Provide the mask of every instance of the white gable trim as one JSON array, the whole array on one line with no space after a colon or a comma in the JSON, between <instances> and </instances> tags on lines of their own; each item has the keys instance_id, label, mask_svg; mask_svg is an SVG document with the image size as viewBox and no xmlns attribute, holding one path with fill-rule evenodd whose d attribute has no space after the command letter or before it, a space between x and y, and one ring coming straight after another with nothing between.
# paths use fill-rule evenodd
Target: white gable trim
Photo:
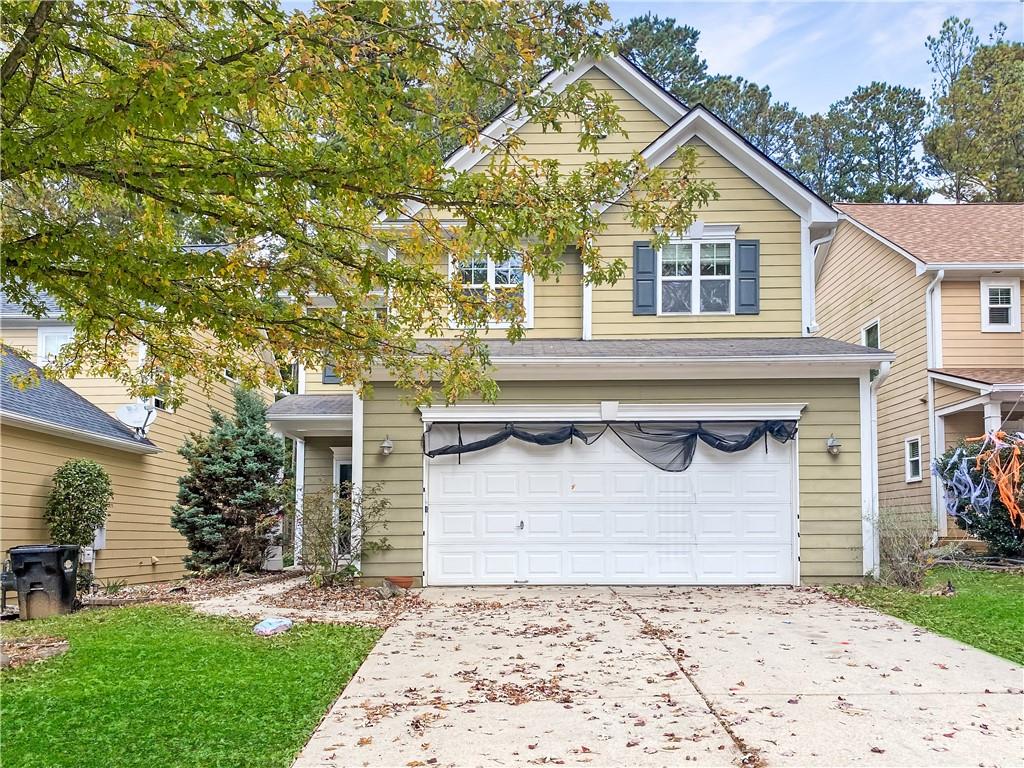
<instances>
[{"instance_id":1,"label":"white gable trim","mask_svg":"<svg viewBox=\"0 0 1024 768\"><path fill-rule=\"evenodd\" d=\"M549 91L558 94L595 68L607 76L669 126L686 114L687 108L644 74L635 65L618 55L598 60L588 57L581 60L569 70L552 72L542 80L535 93ZM466 172L482 160L502 141L522 128L529 121L529 115L519 114L514 104L482 130L480 144L474 147L464 146L450 156L444 166L459 172ZM425 207L421 201L407 205L406 216L413 217Z\"/></svg>"},{"instance_id":2,"label":"white gable trim","mask_svg":"<svg viewBox=\"0 0 1024 768\"><path fill-rule=\"evenodd\" d=\"M802 218L811 223L835 223L839 218L832 208L777 167L762 153L741 138L723 122L703 107L697 106L673 125L643 151L642 156L649 167L657 167L671 158L678 148L695 137L700 138L719 154ZM602 213L618 201L621 197L600 207Z\"/></svg>"}]
</instances>

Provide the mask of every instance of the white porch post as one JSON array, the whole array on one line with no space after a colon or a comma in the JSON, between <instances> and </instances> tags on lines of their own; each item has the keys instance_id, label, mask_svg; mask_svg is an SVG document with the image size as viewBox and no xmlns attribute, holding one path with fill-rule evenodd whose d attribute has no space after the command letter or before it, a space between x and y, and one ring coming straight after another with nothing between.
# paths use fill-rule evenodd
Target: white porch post
<instances>
[{"instance_id":1,"label":"white porch post","mask_svg":"<svg viewBox=\"0 0 1024 768\"><path fill-rule=\"evenodd\" d=\"M294 565L300 565L302 561L302 550L303 528L302 507L304 483L305 455L305 440L301 438L295 438L295 511L294 534Z\"/></svg>"},{"instance_id":2,"label":"white porch post","mask_svg":"<svg viewBox=\"0 0 1024 768\"><path fill-rule=\"evenodd\" d=\"M1002 426L1001 402L988 400L984 405L984 427L987 434L998 430Z\"/></svg>"}]
</instances>

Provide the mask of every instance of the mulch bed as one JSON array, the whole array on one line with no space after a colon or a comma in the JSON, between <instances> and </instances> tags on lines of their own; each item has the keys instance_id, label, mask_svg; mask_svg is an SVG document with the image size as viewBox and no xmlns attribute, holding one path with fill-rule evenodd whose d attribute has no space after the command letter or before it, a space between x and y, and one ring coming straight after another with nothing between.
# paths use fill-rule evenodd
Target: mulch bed
<instances>
[{"instance_id":1,"label":"mulch bed","mask_svg":"<svg viewBox=\"0 0 1024 768\"><path fill-rule=\"evenodd\" d=\"M0 667L7 668L13 668L36 663L64 653L69 649L69 642L63 638L43 636L27 638L5 639L0 640Z\"/></svg>"},{"instance_id":2,"label":"mulch bed","mask_svg":"<svg viewBox=\"0 0 1024 768\"><path fill-rule=\"evenodd\" d=\"M408 592L395 596L386 596L377 588L349 585L318 588L308 584L301 584L280 594L267 597L265 603L278 607L293 609L329 612L355 612L376 614L375 624L382 626L390 626L400 616L408 610L424 608L430 604L416 593Z\"/></svg>"},{"instance_id":3,"label":"mulch bed","mask_svg":"<svg viewBox=\"0 0 1024 768\"><path fill-rule=\"evenodd\" d=\"M178 604L225 596L244 590L284 580L295 578L297 574L293 572L281 572L270 574L255 574L221 575L183 579L178 581L127 586L111 594L107 594L101 591L83 598L84 605L122 605L140 603Z\"/></svg>"}]
</instances>

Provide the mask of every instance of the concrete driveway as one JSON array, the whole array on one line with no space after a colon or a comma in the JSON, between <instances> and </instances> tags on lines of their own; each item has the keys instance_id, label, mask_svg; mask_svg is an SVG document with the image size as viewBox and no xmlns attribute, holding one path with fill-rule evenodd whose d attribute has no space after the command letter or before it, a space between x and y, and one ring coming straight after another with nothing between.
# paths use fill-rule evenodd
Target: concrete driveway
<instances>
[{"instance_id":1,"label":"concrete driveway","mask_svg":"<svg viewBox=\"0 0 1024 768\"><path fill-rule=\"evenodd\" d=\"M678 588L522 587L424 590L429 607L404 616L388 630L302 752L295 766L495 766L556 764L602 766L733 765L762 766L1015 766L1024 763L1024 701L1021 667L866 609L834 601L815 590L783 588Z\"/></svg>"}]
</instances>

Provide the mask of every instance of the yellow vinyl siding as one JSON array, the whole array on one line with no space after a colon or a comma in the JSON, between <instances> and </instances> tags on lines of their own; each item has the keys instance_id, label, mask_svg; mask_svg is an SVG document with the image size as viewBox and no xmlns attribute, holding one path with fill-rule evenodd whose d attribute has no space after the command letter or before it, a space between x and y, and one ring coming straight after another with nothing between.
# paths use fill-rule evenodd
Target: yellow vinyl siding
<instances>
[{"instance_id":1,"label":"yellow vinyl siding","mask_svg":"<svg viewBox=\"0 0 1024 768\"><path fill-rule=\"evenodd\" d=\"M323 490L332 488L336 483L334 472L334 456L332 447L351 447L351 437L347 436L343 437L318 437L306 438L305 447L304 493L310 494Z\"/></svg>"},{"instance_id":2,"label":"yellow vinyl siding","mask_svg":"<svg viewBox=\"0 0 1024 768\"><path fill-rule=\"evenodd\" d=\"M935 405L935 409L941 409L961 403L979 396L979 390L963 388L940 381L936 381L934 385Z\"/></svg>"},{"instance_id":3,"label":"yellow vinyl siding","mask_svg":"<svg viewBox=\"0 0 1024 768\"><path fill-rule=\"evenodd\" d=\"M927 394L927 350L924 293L930 278L916 276L912 262L846 222L841 221L817 282L817 309L818 335L860 345L863 326L878 318L881 347L896 354L888 379L882 384L878 398L878 462L880 506L928 510L931 506L931 481ZM921 440L922 481L907 483L905 467L905 439L919 436Z\"/></svg>"},{"instance_id":4,"label":"yellow vinyl siding","mask_svg":"<svg viewBox=\"0 0 1024 768\"><path fill-rule=\"evenodd\" d=\"M943 368L970 367L1024 367L1024 333L982 332L981 288L979 280L965 281L945 280L941 286L943 357L942 364Z\"/></svg>"},{"instance_id":5,"label":"yellow vinyl siding","mask_svg":"<svg viewBox=\"0 0 1024 768\"><path fill-rule=\"evenodd\" d=\"M100 462L111 476L114 494L106 528L106 547L96 553L95 573L99 579L122 579L134 583L175 579L183 574L181 558L186 552L184 541L169 524L170 508L177 490L177 475L166 472L164 454L138 455L5 425L0 436L0 475L2 479L2 546L4 550L20 544L49 542L49 537L42 516L53 473L68 459L87 458Z\"/></svg>"},{"instance_id":6,"label":"yellow vinyl siding","mask_svg":"<svg viewBox=\"0 0 1024 768\"><path fill-rule=\"evenodd\" d=\"M171 508L176 501L179 477L187 470L186 460L177 453L189 434L207 434L212 424L212 411L217 410L229 416L234 414L233 383L222 377L207 388L190 378L185 383L186 402L173 412L159 411L148 433L149 439L161 449L160 453L139 456L113 451L100 463L116 460L111 466L121 472L119 493L125 499L108 529L105 549L97 551L97 575L101 578L124 579L132 583L177 579L185 574L182 559L188 552L184 539L170 525ZM15 483L23 473L26 481L16 485L22 489L20 515L41 514L50 478L57 467L68 458L93 455L82 451L95 451L92 447L39 434L30 445L24 441L9 443L4 430L4 485ZM112 416L118 407L133 400L120 382L109 378L79 377L62 382ZM34 360L37 342L37 328L5 328L2 334L5 342L16 348L26 350ZM268 404L274 400L270 389L262 389L259 394ZM6 521L8 509L5 499L3 514ZM155 557L160 561L153 566L150 557ZM21 430L11 430L21 439Z\"/></svg>"},{"instance_id":7,"label":"yellow vinyl siding","mask_svg":"<svg viewBox=\"0 0 1024 768\"><path fill-rule=\"evenodd\" d=\"M323 369L318 367L311 366L307 366L303 368L304 376L304 394L336 394L349 393L354 390L350 385L342 384L334 384L324 383L323 378Z\"/></svg>"},{"instance_id":8,"label":"yellow vinyl siding","mask_svg":"<svg viewBox=\"0 0 1024 768\"><path fill-rule=\"evenodd\" d=\"M688 142L699 154L701 177L713 181L721 197L695 213L707 224L738 224L737 239L760 241L760 313L756 315L710 316L633 316L632 262L634 241L650 239L650 233L636 231L629 222L627 213L622 206L613 206L606 215L607 229L596 238L606 260L621 259L628 265L624 277L614 285L598 286L593 289L593 338L726 337L784 337L801 336L801 253L799 217L703 142L695 139ZM663 167L671 167L675 161L670 159Z\"/></svg>"},{"instance_id":9,"label":"yellow vinyl siding","mask_svg":"<svg viewBox=\"0 0 1024 768\"><path fill-rule=\"evenodd\" d=\"M976 438L981 436L985 433L983 411L964 411L944 416L945 447L955 446L961 439Z\"/></svg>"},{"instance_id":10,"label":"yellow vinyl siding","mask_svg":"<svg viewBox=\"0 0 1024 768\"><path fill-rule=\"evenodd\" d=\"M664 132L668 126L596 67L583 76L582 80L590 83L596 92L610 94L617 108L623 132L610 134L599 142L600 159L629 160L634 153L642 150ZM535 159L556 159L566 171L578 168L595 159L594 153L578 151L580 126L577 120L566 118L561 125L561 130L545 130L537 123L529 121L518 130L516 135L523 141L517 151L520 156ZM475 166L474 170L486 167L490 160L486 156Z\"/></svg>"},{"instance_id":11,"label":"yellow vinyl siding","mask_svg":"<svg viewBox=\"0 0 1024 768\"><path fill-rule=\"evenodd\" d=\"M641 382L503 382L500 404L555 403L578 404L613 399L631 403L786 402L809 402L800 423L799 456L801 555L801 578L807 583L858 578L862 574L859 386L857 380L755 381L727 381ZM394 548L363 564L366 576L408 575L421 578L423 545L423 457L421 453L422 424L419 413L406 404L391 384L377 383L374 396L364 402L364 483L381 483L392 502L386 536ZM843 450L838 457L830 457L823 449L825 439L833 433L842 440ZM391 456L381 457L378 445L388 435L396 445Z\"/></svg>"}]
</instances>

